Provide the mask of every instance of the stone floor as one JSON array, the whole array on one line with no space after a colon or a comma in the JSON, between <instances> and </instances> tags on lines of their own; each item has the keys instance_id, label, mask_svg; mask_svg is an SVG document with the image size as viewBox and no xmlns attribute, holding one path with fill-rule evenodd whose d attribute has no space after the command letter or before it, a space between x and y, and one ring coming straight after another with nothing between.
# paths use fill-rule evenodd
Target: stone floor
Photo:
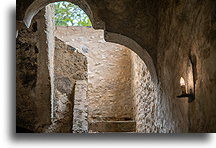
<instances>
[{"instance_id":1,"label":"stone floor","mask_svg":"<svg viewBox=\"0 0 216 148\"><path fill-rule=\"evenodd\" d=\"M99 133L108 132L136 132L136 122L133 120L129 121L100 121L92 123L90 123L89 128L89 133L96 133L101 132Z\"/></svg>"}]
</instances>

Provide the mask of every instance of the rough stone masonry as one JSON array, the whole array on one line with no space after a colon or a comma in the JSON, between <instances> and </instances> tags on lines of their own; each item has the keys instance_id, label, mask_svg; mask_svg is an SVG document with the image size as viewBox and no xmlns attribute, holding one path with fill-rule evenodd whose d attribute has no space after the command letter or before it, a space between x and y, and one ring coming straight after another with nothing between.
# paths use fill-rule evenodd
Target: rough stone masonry
<instances>
[{"instance_id":1,"label":"rough stone masonry","mask_svg":"<svg viewBox=\"0 0 216 148\"><path fill-rule=\"evenodd\" d=\"M215 1L211 0L207 1L193 0L186 1L172 0L117 0L102 0L98 1L92 0L68 0L78 5L87 13L91 20L94 28L99 29L103 29L105 33L105 40L122 44L135 51L144 62L151 75L154 85L154 89L157 100L155 104L156 108L155 123L152 127L157 126L157 130L146 130L150 132L166 133L211 132L216 132L216 110L215 67L215 17L214 13L215 7ZM17 59L18 63L17 78L18 86L17 90L18 102L22 102L17 109L17 125L33 129L38 132L42 132L51 122L50 104L51 84L48 66L48 52L46 43L47 37L43 36L43 40L25 41L23 42L21 38L22 32L31 31L33 25L32 31L43 26L43 19L39 24L35 25L32 19L40 9L53 1L46 0L17 0L17 28L18 32L17 45L19 49ZM192 89L195 99L192 103L188 103L187 98L178 99L175 97L182 93L179 81L182 76L185 80L187 88ZM26 33L25 37L29 36L28 40L37 38L37 33ZM26 64L21 67L22 63L34 63L35 57L38 64L33 64L32 72ZM24 54L27 59L25 60L19 55L20 53ZM44 44L44 50L37 45ZM27 87L23 86L23 82L28 82ZM38 90L45 90L45 87L48 93L41 92ZM152 89L153 85L149 84L148 89ZM31 104L32 107L28 108L25 104ZM36 42L38 50L34 51ZM25 50L30 43L29 50ZM28 29L24 26L26 25L31 27ZM44 35L52 35L41 32ZM19 70L25 72L24 77L23 74ZM139 127L145 127L143 124ZM43 84L38 82L44 81ZM86 48L82 48L87 52ZM40 58L43 54L44 58Z\"/></svg>"}]
</instances>

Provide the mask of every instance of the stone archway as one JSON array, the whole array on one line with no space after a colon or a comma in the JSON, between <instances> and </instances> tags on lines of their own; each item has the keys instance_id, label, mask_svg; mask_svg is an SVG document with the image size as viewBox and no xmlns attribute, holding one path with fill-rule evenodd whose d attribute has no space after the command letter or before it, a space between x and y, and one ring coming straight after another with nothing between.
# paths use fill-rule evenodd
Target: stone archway
<instances>
[{"instance_id":1,"label":"stone archway","mask_svg":"<svg viewBox=\"0 0 216 148\"><path fill-rule=\"evenodd\" d=\"M90 8L87 4L86 1L73 1L73 3L78 5L79 6L84 10L85 10L87 14L90 18L92 22L94 28L98 29L100 28L104 29L104 37L106 41L120 44L130 48L132 50L140 56L147 66L147 67L150 72L152 79L152 81L156 84L153 86L156 86L157 82L157 76L156 71L154 67L153 61L151 57L146 50L141 47L136 41L124 35L118 34L119 33L114 33L107 31L104 28L104 23L97 18L96 20L93 14L93 13ZM24 21L27 27L29 27L31 23L32 18L36 15L39 10L40 10L48 4L57 1L46 2L48 1L42 1L36 0L29 6L25 14Z\"/></svg>"},{"instance_id":2,"label":"stone archway","mask_svg":"<svg viewBox=\"0 0 216 148\"><path fill-rule=\"evenodd\" d=\"M186 132L191 131L198 132L215 131L215 105L215 90L214 88L215 68L213 68L215 56L214 47L215 38L211 37L214 33L215 17L212 12L214 11L214 1L203 2L197 1L198 2L184 1L180 2L157 0L147 1L149 0L118 0L102 0L98 1L94 0L69 0L79 6L90 16L94 28L102 28L107 34L105 37L107 41L118 42L126 46L130 46L135 43L135 47L140 46L141 48L132 49L138 53L141 58L145 61L149 69L154 76L152 76L157 87L158 98L159 100L157 106L159 106L158 111L159 132ZM196 101L189 105L185 101L175 100L180 91L179 79L186 70L186 62L191 58L194 65L196 80ZM60 0L17 0L17 29L24 21L27 26L31 23L32 17L47 4ZM130 39L118 39L127 37ZM198 114L194 114L198 108ZM130 43L131 38L134 42ZM189 120L191 124L187 124Z\"/></svg>"},{"instance_id":3,"label":"stone archway","mask_svg":"<svg viewBox=\"0 0 216 148\"><path fill-rule=\"evenodd\" d=\"M141 59L145 62L152 76L153 81L157 86L157 75L154 63L152 58L149 54L147 50L143 48L133 39L124 35L112 32L110 32L106 30L104 22L98 17L97 11L92 11L95 10L93 5L90 6L86 0L66 0L69 2L73 3L77 5L83 10L84 10L89 17L92 23L93 28L96 29L103 29L104 31L104 37L106 41L120 44L125 46L129 48L139 55ZM56 2L63 1L61 0L54 0L50 1L46 0L35 0L28 8L25 13L24 22L27 27L29 27L31 23L32 18L37 14L37 12L47 5L51 3Z\"/></svg>"},{"instance_id":4,"label":"stone archway","mask_svg":"<svg viewBox=\"0 0 216 148\"><path fill-rule=\"evenodd\" d=\"M92 12L94 6L91 5L91 8L90 6L87 2L86 0L65 0L79 6L89 17L92 23L93 27L93 28L98 29L104 29L104 22L100 20L97 16L97 15L93 10ZM47 5L54 2L59 2L63 0L35 0L27 9L25 13L24 18L23 20L26 26L29 27L31 23L32 18L38 13L38 11L45 7Z\"/></svg>"}]
</instances>

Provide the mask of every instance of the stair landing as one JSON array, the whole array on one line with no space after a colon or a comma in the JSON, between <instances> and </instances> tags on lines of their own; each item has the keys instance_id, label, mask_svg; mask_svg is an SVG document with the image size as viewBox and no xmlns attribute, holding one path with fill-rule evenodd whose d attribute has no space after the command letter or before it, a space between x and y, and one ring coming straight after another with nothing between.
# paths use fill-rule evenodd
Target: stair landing
<instances>
[{"instance_id":1,"label":"stair landing","mask_svg":"<svg viewBox=\"0 0 216 148\"><path fill-rule=\"evenodd\" d=\"M136 122L133 120L129 121L100 121L89 123L89 132L92 133L96 133L113 132L136 132Z\"/></svg>"}]
</instances>

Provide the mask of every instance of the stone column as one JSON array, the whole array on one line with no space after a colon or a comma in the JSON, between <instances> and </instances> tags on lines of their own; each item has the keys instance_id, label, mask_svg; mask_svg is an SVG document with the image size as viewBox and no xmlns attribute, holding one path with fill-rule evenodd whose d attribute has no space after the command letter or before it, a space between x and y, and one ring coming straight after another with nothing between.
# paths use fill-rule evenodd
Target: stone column
<instances>
[{"instance_id":1,"label":"stone column","mask_svg":"<svg viewBox=\"0 0 216 148\"><path fill-rule=\"evenodd\" d=\"M51 106L52 90L53 90L51 86L53 85L53 68L54 36L54 28L53 13L52 6L48 5L38 13L38 18L36 19L38 27L37 45L39 49L38 60L37 82L36 85L36 98L35 103L36 101L37 119L37 132L43 132L43 129L47 126L51 124Z\"/></svg>"},{"instance_id":2,"label":"stone column","mask_svg":"<svg viewBox=\"0 0 216 148\"><path fill-rule=\"evenodd\" d=\"M73 133L87 133L88 131L87 111L87 81L85 80L77 80L75 86L74 99L74 103L73 120Z\"/></svg>"}]
</instances>

